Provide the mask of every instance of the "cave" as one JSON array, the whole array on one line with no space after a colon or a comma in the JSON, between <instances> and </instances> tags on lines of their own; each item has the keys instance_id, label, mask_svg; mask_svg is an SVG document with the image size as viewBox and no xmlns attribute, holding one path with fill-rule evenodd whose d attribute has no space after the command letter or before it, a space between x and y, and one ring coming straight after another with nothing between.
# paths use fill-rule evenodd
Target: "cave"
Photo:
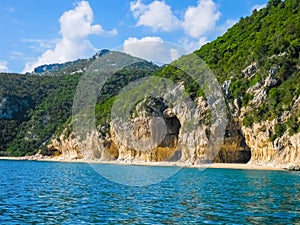
<instances>
[{"instance_id":1,"label":"cave","mask_svg":"<svg viewBox=\"0 0 300 225\"><path fill-rule=\"evenodd\" d=\"M214 161L214 162L221 163L238 163L245 164L249 162L251 158L251 151L249 147L247 145L244 137L241 131L241 128L238 122L237 122L232 119L231 118L228 122L225 132L223 143L222 142L221 148L217 156Z\"/></svg>"},{"instance_id":2,"label":"cave","mask_svg":"<svg viewBox=\"0 0 300 225\"><path fill-rule=\"evenodd\" d=\"M163 118L167 128L167 134L166 134L164 139L159 145L157 149L157 160L160 161L175 161L173 162L180 160L181 156L181 152L180 150L176 151L176 149L178 142L178 137L181 126L181 124L179 120L176 115L170 114L172 115L166 115L165 112Z\"/></svg>"},{"instance_id":3,"label":"cave","mask_svg":"<svg viewBox=\"0 0 300 225\"><path fill-rule=\"evenodd\" d=\"M237 163L244 164L248 163L251 158L251 151L248 149L238 149L240 150L232 149L225 149L227 150L221 149L219 152L217 157L216 158L215 162L220 163Z\"/></svg>"},{"instance_id":4,"label":"cave","mask_svg":"<svg viewBox=\"0 0 300 225\"><path fill-rule=\"evenodd\" d=\"M170 143L169 140L176 139L176 143L177 145L178 137L181 126L179 119L175 116L172 117L168 118L164 118L165 124L166 122L167 130L167 134L164 140L160 145L162 147L170 147ZM173 146L171 147L175 147L177 146Z\"/></svg>"}]
</instances>

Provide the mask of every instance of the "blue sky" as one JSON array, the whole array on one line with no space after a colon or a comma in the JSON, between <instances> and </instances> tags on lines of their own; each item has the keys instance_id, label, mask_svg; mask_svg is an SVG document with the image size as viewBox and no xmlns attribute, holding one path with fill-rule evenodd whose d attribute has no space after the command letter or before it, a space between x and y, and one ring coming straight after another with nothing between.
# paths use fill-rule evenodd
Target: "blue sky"
<instances>
[{"instance_id":1,"label":"blue sky","mask_svg":"<svg viewBox=\"0 0 300 225\"><path fill-rule=\"evenodd\" d=\"M119 46L130 43L139 43L134 47L139 48L147 41L170 42L180 46L189 51L197 49L203 44L213 40L222 34L242 17L250 15L253 9L264 7L268 0L167 0L163 1L143 0L91 0L87 1L61 0L0 0L0 27L2 31L0 37L0 72L26 72L41 64L46 64L74 60L80 58L88 58L94 54L100 49L114 49Z\"/></svg>"}]
</instances>

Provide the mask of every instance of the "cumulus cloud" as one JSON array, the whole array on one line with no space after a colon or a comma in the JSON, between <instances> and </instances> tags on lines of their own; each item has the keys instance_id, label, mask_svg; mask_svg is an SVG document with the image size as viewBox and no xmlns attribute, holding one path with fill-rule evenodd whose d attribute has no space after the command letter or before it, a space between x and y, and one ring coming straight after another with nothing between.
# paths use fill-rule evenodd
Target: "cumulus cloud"
<instances>
[{"instance_id":1,"label":"cumulus cloud","mask_svg":"<svg viewBox=\"0 0 300 225\"><path fill-rule=\"evenodd\" d=\"M123 48L124 52L137 57L160 64L166 64L177 59L178 59L181 55L189 53L183 49L178 46L165 42L159 37L144 37L140 39L134 38L131 37L124 41Z\"/></svg>"},{"instance_id":2,"label":"cumulus cloud","mask_svg":"<svg viewBox=\"0 0 300 225\"><path fill-rule=\"evenodd\" d=\"M146 12L149 8L150 7L146 5L141 2L141 0L137 0L136 2L131 2L130 5L130 10L133 14L133 15L136 19Z\"/></svg>"},{"instance_id":3,"label":"cumulus cloud","mask_svg":"<svg viewBox=\"0 0 300 225\"><path fill-rule=\"evenodd\" d=\"M212 0L198 0L197 5L188 7L183 14L183 18L178 18L172 11L170 6L163 1L155 0L149 4L143 4L141 0L137 0L130 3L130 11L137 20L137 26L144 26L152 28L155 31L163 31L167 32L176 30L180 30L184 32L186 36L179 41L187 50L194 50L200 48L204 44L208 42L208 37L212 35L215 36L221 35L225 33L227 29L237 22L236 20L228 20L223 24L216 26L222 14L218 11L218 5Z\"/></svg>"},{"instance_id":4,"label":"cumulus cloud","mask_svg":"<svg viewBox=\"0 0 300 225\"><path fill-rule=\"evenodd\" d=\"M181 27L181 23L178 18L174 15L171 9L171 7L164 2L158 1L154 1L148 5L143 4L140 0L135 1L137 2L131 2L130 7L130 9L136 19L138 19L137 26L146 26L150 27L155 31L172 31L180 28Z\"/></svg>"},{"instance_id":5,"label":"cumulus cloud","mask_svg":"<svg viewBox=\"0 0 300 225\"><path fill-rule=\"evenodd\" d=\"M92 9L87 1L81 1L76 5L75 9L70 10L66 12L61 16L59 20L60 24L60 33L62 37L55 45L54 49L48 50L41 55L36 61L27 63L22 73L33 71L32 70L36 67L43 64L60 63L73 60L80 58L89 56L96 51L95 47L92 45L88 39L88 36L93 34L102 35L116 35L118 30L114 29L109 31L104 30L102 26L98 24L93 25L93 13Z\"/></svg>"},{"instance_id":6,"label":"cumulus cloud","mask_svg":"<svg viewBox=\"0 0 300 225\"><path fill-rule=\"evenodd\" d=\"M186 10L183 23L183 26L186 34L190 36L190 37L197 38L214 29L215 29L216 23L219 19L221 15L221 14L217 9L217 5L211 0L200 0L197 6L195 7L190 7Z\"/></svg>"},{"instance_id":7,"label":"cumulus cloud","mask_svg":"<svg viewBox=\"0 0 300 225\"><path fill-rule=\"evenodd\" d=\"M251 13L252 12L256 9L257 11L261 10L261 9L266 7L268 5L266 4L258 4L254 5L251 9Z\"/></svg>"},{"instance_id":8,"label":"cumulus cloud","mask_svg":"<svg viewBox=\"0 0 300 225\"><path fill-rule=\"evenodd\" d=\"M0 61L0 72L8 72L7 61Z\"/></svg>"},{"instance_id":9,"label":"cumulus cloud","mask_svg":"<svg viewBox=\"0 0 300 225\"><path fill-rule=\"evenodd\" d=\"M221 13L217 10L217 6L213 0L199 0L197 6L191 6L187 8L184 14L184 18L181 20L175 16L171 9L171 7L164 2L155 0L151 3L147 5L142 3L141 0L136 0L135 2L131 2L130 9L133 15L137 20L137 26L146 26L151 28L155 31L172 31L178 29L183 29L188 36L194 38L198 38L211 31L216 28L216 22L220 19Z\"/></svg>"}]
</instances>

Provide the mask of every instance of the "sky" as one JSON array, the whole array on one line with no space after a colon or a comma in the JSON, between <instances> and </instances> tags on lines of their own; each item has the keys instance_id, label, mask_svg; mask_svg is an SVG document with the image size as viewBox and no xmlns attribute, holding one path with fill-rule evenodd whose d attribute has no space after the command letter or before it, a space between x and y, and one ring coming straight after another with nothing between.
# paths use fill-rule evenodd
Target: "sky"
<instances>
[{"instance_id":1,"label":"sky","mask_svg":"<svg viewBox=\"0 0 300 225\"><path fill-rule=\"evenodd\" d=\"M168 42L181 47L189 52L198 49L204 44L214 40L243 17L249 16L254 9L260 9L266 6L267 0L162 0L87 0L83 1L77 0L0 0L0 72L12 72L21 73L30 72L36 67L40 65L70 61L82 58L89 58L102 49L108 49L113 50L125 46L128 53L142 52L149 55L156 53L162 43ZM155 44L149 47L149 42Z\"/></svg>"}]
</instances>

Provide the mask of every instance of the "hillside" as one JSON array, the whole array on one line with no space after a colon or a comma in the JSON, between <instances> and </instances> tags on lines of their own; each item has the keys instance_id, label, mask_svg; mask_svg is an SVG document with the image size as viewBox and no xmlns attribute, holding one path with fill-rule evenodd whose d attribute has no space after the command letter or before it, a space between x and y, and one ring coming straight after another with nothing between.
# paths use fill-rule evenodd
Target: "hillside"
<instances>
[{"instance_id":1,"label":"hillside","mask_svg":"<svg viewBox=\"0 0 300 225\"><path fill-rule=\"evenodd\" d=\"M249 106L252 108L246 114L243 121L243 125L250 126L255 122L269 120L276 117L280 117L285 111L291 111L294 103L300 93L300 74L299 70L300 62L299 54L300 50L300 30L299 1L295 0L282 1L274 0L269 2L268 6L258 12L255 10L252 16L247 18L242 18L239 23L232 27L224 36L220 37L215 41L203 47L196 52L209 66L214 72L220 83L230 82L230 94L228 97L230 102L236 100L240 101L243 107ZM267 78L269 83L265 89L265 95L264 104L251 104L255 94L248 89L264 82ZM295 115L282 126L294 133L300 131L299 123L295 123Z\"/></svg>"},{"instance_id":2,"label":"hillside","mask_svg":"<svg viewBox=\"0 0 300 225\"><path fill-rule=\"evenodd\" d=\"M243 18L223 35L216 40L204 46L195 53L204 60L215 75L223 89L228 106L228 123L223 144L216 160L223 162L243 162L245 151L250 150L250 160L254 163L268 163L279 164L292 163L299 160L300 104L300 59L299 55L300 47L300 16L299 12L300 4L298 0L287 0L285 1L269 1L267 7L259 11L255 10L250 17ZM159 72L158 76L165 77L185 84L185 88L194 99L202 98L203 94L188 75L171 65ZM184 57L175 64L187 64ZM196 71L197 67L189 69ZM188 65L194 65L190 61Z\"/></svg>"},{"instance_id":3,"label":"hillside","mask_svg":"<svg viewBox=\"0 0 300 225\"><path fill-rule=\"evenodd\" d=\"M0 155L5 156L20 156L36 154L41 149L43 154L52 154L47 151L47 145L53 135L61 133L65 125L64 124L68 125L71 120L73 100L77 85L80 79L90 64L109 51L102 50L90 59L78 60L74 62L68 62L64 64L59 64L47 65L36 68L32 74L21 75L19 74L0 74L0 128ZM114 95L122 88L121 82L125 86L129 81L148 75L154 71L157 67L150 63L140 63L120 71L113 75L104 88L103 94L98 100L102 102ZM103 115L102 111L99 115Z\"/></svg>"},{"instance_id":4,"label":"hillside","mask_svg":"<svg viewBox=\"0 0 300 225\"><path fill-rule=\"evenodd\" d=\"M12 74L0 74L1 85L0 100L1 98L0 117L1 134L0 137L0 149L1 155L23 155L29 153L34 153L49 136L55 131L56 127L62 124L70 115L69 110L72 104L72 96L80 75L57 77L40 77ZM28 141L21 140L34 130L34 132ZM38 134L42 140L39 140Z\"/></svg>"},{"instance_id":5,"label":"hillside","mask_svg":"<svg viewBox=\"0 0 300 225\"><path fill-rule=\"evenodd\" d=\"M77 84L82 74L93 61L107 52L107 50L102 50L89 59L80 59L76 61L59 64L44 65L36 68L32 73L28 73L24 75L20 74L12 74L0 73L0 97L1 101L0 108L0 156L12 155L17 156L36 153L40 149L45 149L47 143L55 131L61 127L71 115L71 110L73 98Z\"/></svg>"},{"instance_id":6,"label":"hillside","mask_svg":"<svg viewBox=\"0 0 300 225\"><path fill-rule=\"evenodd\" d=\"M191 164L197 164L205 161L247 163L271 164L278 166L299 164L300 114L300 73L299 46L300 24L299 1L295 0L278 1L271 0L267 7L259 11L255 10L250 17L243 18L223 36L194 52L203 59L215 75L223 90L227 109L227 114L214 115L217 117L225 115L227 123L222 144L209 154L209 146L215 133L211 119L213 115L212 107L216 102L209 103L204 91L195 80L178 67L201 74L202 69L193 55L183 57L167 66L161 67L150 82L136 86L134 90L123 93L123 98L113 97L96 107L96 122L99 129L88 134L81 140L72 132L67 130L50 143L49 148L67 158L82 158L103 160L136 161L179 161ZM165 84L156 81L154 77L170 79L178 84L168 91L174 93L186 92L196 107L192 113L189 110L189 105L172 103L160 97L146 97L135 103L134 108L128 118L129 123L116 119L110 120L111 105L126 106L140 94L153 95L148 86L153 86L158 92L164 89ZM161 138L161 143L150 150L143 151L138 142L147 142L149 137L154 137L163 130L155 128L157 118L164 122L166 129L165 134ZM128 127L132 127L129 132L125 132ZM206 80L205 76L199 79Z\"/></svg>"},{"instance_id":7,"label":"hillside","mask_svg":"<svg viewBox=\"0 0 300 225\"><path fill-rule=\"evenodd\" d=\"M83 134L72 128L79 121L91 122L84 119L90 114L88 107L83 107L71 121L71 107L76 85L86 69L74 68L73 64L48 66L39 67L36 72L41 71L41 76L28 76L2 74L3 79L9 78L19 90L16 95L7 93L7 89L14 90L12 87L2 86L2 103L10 95L15 96L11 104L16 106L13 115L2 109L1 127L3 126L1 144L2 154L15 155L35 154L40 148L44 154L58 155L65 159L83 158L96 160L143 161L178 161L194 164L208 161L223 162L271 164L277 166L300 165L300 43L300 4L298 0L270 0L266 8L254 12L251 16L242 19L222 36L188 56L184 56L169 65L158 67L146 61L141 61L114 72L99 93L94 110L96 129ZM213 107L219 102L207 94L206 85L201 85L184 71L178 69L178 65L200 74L203 69L195 60L195 54L205 62L214 74L221 87L226 110L218 115L214 115ZM100 67L95 67L93 71L103 71L106 67L111 68L125 59L136 60L130 56L112 52L103 56L103 61ZM213 138L219 131L214 128L213 118L226 121L225 133L221 144L216 146L213 153L209 152ZM185 104L179 104L163 98L169 95L158 96L152 93L161 91L167 93L179 93L191 99ZM119 107L118 115L122 117L122 109L132 106L128 115L128 123L112 117L112 109L115 105ZM129 141L147 143L153 136L161 141L153 149L141 150L141 145L133 145ZM135 91L126 91L121 89L141 77L148 77L144 84L134 84ZM165 78L175 82L171 89L166 88L166 83L160 81ZM24 86L18 86L19 79L28 80L29 85L23 90ZM163 122L167 130L162 131L157 121ZM94 80L90 83L93 87L102 80ZM95 57L88 65L93 68ZM193 112L189 111L190 105L195 105ZM202 81L210 82L203 76ZM36 94L39 89L42 94ZM122 96L118 96L122 90Z\"/></svg>"}]
</instances>

